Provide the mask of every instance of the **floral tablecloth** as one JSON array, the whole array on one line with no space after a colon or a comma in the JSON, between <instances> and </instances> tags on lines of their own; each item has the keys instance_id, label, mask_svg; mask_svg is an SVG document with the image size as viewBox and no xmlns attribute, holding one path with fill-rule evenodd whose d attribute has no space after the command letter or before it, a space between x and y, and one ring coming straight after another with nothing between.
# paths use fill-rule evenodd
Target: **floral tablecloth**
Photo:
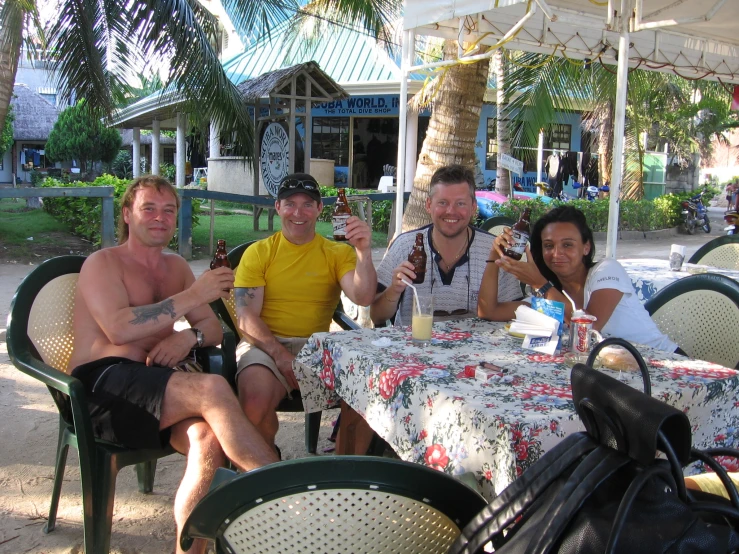
<instances>
[{"instance_id":1,"label":"floral tablecloth","mask_svg":"<svg viewBox=\"0 0 739 554\"><path fill-rule=\"evenodd\" d=\"M306 412L319 411L344 399L404 460L424 464L456 476L472 471L486 497L491 500L543 454L568 434L584 429L575 412L570 385L570 369L562 356L549 356L521 349L521 340L508 335L500 324L473 319L435 323L432 344L424 349L413 345L408 327L314 334L296 358L296 371ZM691 420L696 447L736 445L739 426L739 372L716 365L640 347L651 372L653 395L685 411ZM486 383L467 376L483 360L501 367ZM610 373L641 388L639 373Z\"/></svg>"},{"instance_id":2,"label":"floral tablecloth","mask_svg":"<svg viewBox=\"0 0 739 554\"><path fill-rule=\"evenodd\" d=\"M703 265L684 263L680 271L671 271L669 267L669 261L660 259L620 259L619 262L624 268L631 279L638 298L644 303L660 290L669 284L692 274L711 272L727 276L739 282L739 271L719 268Z\"/></svg>"}]
</instances>

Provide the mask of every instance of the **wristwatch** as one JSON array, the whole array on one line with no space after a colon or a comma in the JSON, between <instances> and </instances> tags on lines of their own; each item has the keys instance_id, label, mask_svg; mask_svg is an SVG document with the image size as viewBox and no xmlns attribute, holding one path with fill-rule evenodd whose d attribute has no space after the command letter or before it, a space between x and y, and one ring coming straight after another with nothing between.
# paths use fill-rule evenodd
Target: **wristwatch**
<instances>
[{"instance_id":1,"label":"wristwatch","mask_svg":"<svg viewBox=\"0 0 739 554\"><path fill-rule=\"evenodd\" d=\"M195 347L198 348L202 347L204 344L204 335L201 330L200 330L196 328L191 328L191 330L195 333L196 339L196 343Z\"/></svg>"},{"instance_id":2,"label":"wristwatch","mask_svg":"<svg viewBox=\"0 0 739 554\"><path fill-rule=\"evenodd\" d=\"M541 287L537 289L534 289L533 294L534 292L534 296L541 298L545 297L545 296L549 289L553 287L553 282L549 281L546 283Z\"/></svg>"}]
</instances>

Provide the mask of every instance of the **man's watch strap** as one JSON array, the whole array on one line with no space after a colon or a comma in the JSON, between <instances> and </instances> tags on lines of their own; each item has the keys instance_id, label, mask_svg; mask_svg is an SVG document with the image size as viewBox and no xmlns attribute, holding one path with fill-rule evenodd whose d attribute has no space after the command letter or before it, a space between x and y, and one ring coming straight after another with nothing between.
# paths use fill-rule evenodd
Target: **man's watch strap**
<instances>
[{"instance_id":1,"label":"man's watch strap","mask_svg":"<svg viewBox=\"0 0 739 554\"><path fill-rule=\"evenodd\" d=\"M539 288L534 290L534 295L541 298L545 297L546 293L554 286L552 282L548 280L548 282L543 285L543 286Z\"/></svg>"},{"instance_id":2,"label":"man's watch strap","mask_svg":"<svg viewBox=\"0 0 739 554\"><path fill-rule=\"evenodd\" d=\"M195 347L198 348L202 347L204 344L204 335L201 330L200 330L196 328L191 328L191 330L195 333L196 339L196 343Z\"/></svg>"}]
</instances>

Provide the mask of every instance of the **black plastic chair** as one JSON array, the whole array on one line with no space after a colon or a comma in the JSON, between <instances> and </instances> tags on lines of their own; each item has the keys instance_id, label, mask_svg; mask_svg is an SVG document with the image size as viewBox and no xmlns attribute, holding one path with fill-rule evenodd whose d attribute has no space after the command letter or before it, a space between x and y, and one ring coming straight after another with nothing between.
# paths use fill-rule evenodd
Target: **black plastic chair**
<instances>
[{"instance_id":1,"label":"black plastic chair","mask_svg":"<svg viewBox=\"0 0 739 554\"><path fill-rule=\"evenodd\" d=\"M739 341L736 336L739 325L739 283L728 277L718 274L707 273L687 276L666 286L645 303L645 307L658 328L677 344L691 357L720 364L726 367L739 367Z\"/></svg>"},{"instance_id":2,"label":"black plastic chair","mask_svg":"<svg viewBox=\"0 0 739 554\"><path fill-rule=\"evenodd\" d=\"M313 552L392 553L422 554L446 552L461 530L488 503L478 493L460 481L442 472L417 464L384 458L353 456L335 456L292 460L260 468L243 475L219 468L209 492L196 506L184 526L180 540L181 547L187 551L195 538L214 539L217 553L268 552L272 553Z\"/></svg>"},{"instance_id":3,"label":"black plastic chair","mask_svg":"<svg viewBox=\"0 0 739 554\"><path fill-rule=\"evenodd\" d=\"M703 245L690 259L688 263L706 265L726 269L739 270L739 235L729 235L716 238Z\"/></svg>"},{"instance_id":4,"label":"black plastic chair","mask_svg":"<svg viewBox=\"0 0 739 554\"><path fill-rule=\"evenodd\" d=\"M211 304L214 310L229 327L237 338L241 335L239 330L235 313L235 303L233 290L228 299L223 299L216 301ZM316 453L321 421L322 411L305 414L305 443L306 451L310 453ZM333 315L333 321L339 325L343 330L351 330L360 329L359 325L344 312L340 301ZM293 391L293 399L285 398L278 406L276 411L291 412L300 412L305 411L299 391ZM227 254L231 266L235 271L245 250L256 241L250 241L234 248ZM235 348L233 348L234 355L227 358L226 366L224 370L224 375L231 385L236 388L235 378L236 370Z\"/></svg>"},{"instance_id":5,"label":"black plastic chair","mask_svg":"<svg viewBox=\"0 0 739 554\"><path fill-rule=\"evenodd\" d=\"M48 520L43 530L48 533L54 530L69 446L77 448L79 456L80 476L83 500L83 527L85 552L89 554L101 554L109 552L116 479L119 469L136 464L140 492L147 493L152 491L157 459L175 453L173 448L139 450L127 448L94 438L83 385L79 380L69 375L65 371L73 347L72 316L77 278L86 257L80 256L61 256L44 262L31 272L18 287L10 308L7 326L7 340L8 354L15 367L31 377L47 385L60 412L55 474ZM210 347L199 349L198 360L204 368L212 373L221 373L223 366L221 349Z\"/></svg>"},{"instance_id":6,"label":"black plastic chair","mask_svg":"<svg viewBox=\"0 0 739 554\"><path fill-rule=\"evenodd\" d=\"M502 232L505 227L511 227L517 222L514 220L504 216L495 216L497 217L492 217L484 221L480 226L481 229L486 231L497 237Z\"/></svg>"}]
</instances>

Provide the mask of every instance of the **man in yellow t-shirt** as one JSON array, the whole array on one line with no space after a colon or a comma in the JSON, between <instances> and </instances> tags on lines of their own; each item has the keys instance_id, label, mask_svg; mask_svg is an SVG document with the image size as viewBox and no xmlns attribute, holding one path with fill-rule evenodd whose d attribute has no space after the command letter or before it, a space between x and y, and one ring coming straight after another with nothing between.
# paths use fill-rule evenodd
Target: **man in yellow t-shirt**
<instances>
[{"instance_id":1,"label":"man in yellow t-shirt","mask_svg":"<svg viewBox=\"0 0 739 554\"><path fill-rule=\"evenodd\" d=\"M237 385L240 402L246 416L257 428L268 443L272 446L279 426L275 408L285 396L298 387L292 365L296 355L311 334L328 330L342 290L351 301L365 307L372 303L378 280L371 258L371 232L367 224L352 215L346 222L346 243L334 242L316 234L315 225L323 207L318 184L309 174L286 175L279 187L275 207L281 220L281 231L254 244L246 250L236 271L234 289L238 322L243 338L237 349Z\"/></svg>"}]
</instances>

